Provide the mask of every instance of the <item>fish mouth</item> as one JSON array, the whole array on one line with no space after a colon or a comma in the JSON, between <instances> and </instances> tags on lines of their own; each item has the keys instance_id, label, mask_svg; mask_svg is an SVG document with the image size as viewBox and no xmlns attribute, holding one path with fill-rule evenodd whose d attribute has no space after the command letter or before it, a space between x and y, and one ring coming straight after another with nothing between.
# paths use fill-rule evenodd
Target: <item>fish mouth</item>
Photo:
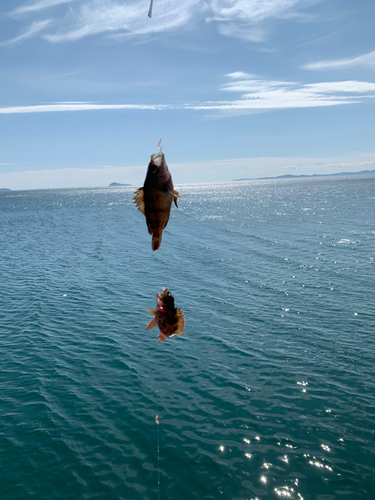
<instances>
[{"instance_id":1,"label":"fish mouth","mask_svg":"<svg viewBox=\"0 0 375 500\"><path fill-rule=\"evenodd\" d=\"M158 306L162 306L163 302L162 297L162 293L157 293L157 304Z\"/></svg>"},{"instance_id":2,"label":"fish mouth","mask_svg":"<svg viewBox=\"0 0 375 500\"><path fill-rule=\"evenodd\" d=\"M160 151L161 152L151 155L151 163L158 167L158 168L160 167L162 163L163 153Z\"/></svg>"},{"instance_id":3,"label":"fish mouth","mask_svg":"<svg viewBox=\"0 0 375 500\"><path fill-rule=\"evenodd\" d=\"M156 309L159 314L161 313L165 313L166 311L164 301L161 293L157 293L157 302Z\"/></svg>"},{"instance_id":4,"label":"fish mouth","mask_svg":"<svg viewBox=\"0 0 375 500\"><path fill-rule=\"evenodd\" d=\"M163 288L163 292L157 292L156 297L157 295L157 305L160 305L158 306L163 307L164 305L164 301L166 297L166 296L171 295L169 291L169 290L164 287Z\"/></svg>"}]
</instances>

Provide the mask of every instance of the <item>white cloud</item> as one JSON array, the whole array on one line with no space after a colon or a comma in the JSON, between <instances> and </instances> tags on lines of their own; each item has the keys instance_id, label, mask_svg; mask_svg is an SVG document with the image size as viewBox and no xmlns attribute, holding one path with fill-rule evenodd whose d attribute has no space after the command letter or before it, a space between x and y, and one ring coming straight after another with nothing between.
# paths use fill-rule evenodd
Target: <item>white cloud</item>
<instances>
[{"instance_id":1,"label":"white cloud","mask_svg":"<svg viewBox=\"0 0 375 500\"><path fill-rule=\"evenodd\" d=\"M146 0L137 4L121 4L107 0L95 0L84 4L77 9L71 9L67 17L63 20L65 25L59 31L43 37L48 41L54 43L72 41L78 40L87 36L103 33L112 33L121 30L130 30L136 19L142 16L146 10Z\"/></svg>"},{"instance_id":2,"label":"white cloud","mask_svg":"<svg viewBox=\"0 0 375 500\"><path fill-rule=\"evenodd\" d=\"M342 81L340 82L324 82L311 84L307 84L304 86L307 92L326 93L360 93L364 94L370 92L375 92L375 83L355 81Z\"/></svg>"},{"instance_id":3,"label":"white cloud","mask_svg":"<svg viewBox=\"0 0 375 500\"><path fill-rule=\"evenodd\" d=\"M271 17L286 17L292 16L293 8L299 4L307 3L300 0L211 0L211 7L213 14L213 18L217 21L226 21L230 20L234 21L251 22L258 22Z\"/></svg>"},{"instance_id":4,"label":"white cloud","mask_svg":"<svg viewBox=\"0 0 375 500\"><path fill-rule=\"evenodd\" d=\"M322 0L168 0L167 7L161 2L155 2L152 20L147 17L149 5L149 0L68 0L39 0L32 3L23 5L13 10L9 15L13 17L38 14L42 10L49 9L53 12L52 8L65 4L70 4L63 16L61 11L54 17L48 33L44 34L43 38L52 43L73 42L88 36L97 35L113 36L118 38L136 36L138 37L177 29L187 25L192 22L196 23L203 20L215 22L221 35L238 38L244 41L257 43L262 42L267 38L268 33L264 25L265 20L278 18L289 19L302 17L297 9L305 9ZM29 37L18 37L18 44L25 40ZM37 20L34 24L39 24L44 21ZM12 44L11 40L5 43Z\"/></svg>"},{"instance_id":5,"label":"white cloud","mask_svg":"<svg viewBox=\"0 0 375 500\"><path fill-rule=\"evenodd\" d=\"M0 43L0 46L7 46L9 47L19 45L28 39L33 38L46 28L51 22L51 20L45 20L33 22L29 28L22 34L4 42Z\"/></svg>"},{"instance_id":6,"label":"white cloud","mask_svg":"<svg viewBox=\"0 0 375 500\"><path fill-rule=\"evenodd\" d=\"M232 79L237 80L237 81L224 84L221 88L221 90L233 92L254 92L267 91L278 88L295 86L297 84L293 82L288 82L256 79L255 76L242 73L242 77L240 72L227 75ZM239 74L238 79L233 76Z\"/></svg>"},{"instance_id":7,"label":"white cloud","mask_svg":"<svg viewBox=\"0 0 375 500\"><path fill-rule=\"evenodd\" d=\"M309 70L315 70L338 69L359 66L375 67L375 51L372 52L355 57L339 59L335 60L328 60L311 63L304 65L303 68Z\"/></svg>"},{"instance_id":8,"label":"white cloud","mask_svg":"<svg viewBox=\"0 0 375 500\"><path fill-rule=\"evenodd\" d=\"M363 98L374 97L370 92L375 93L375 83L354 81L324 82L309 84L257 79L240 71L226 75L232 80L221 87L222 91L241 93L241 98L230 101L214 102L209 102L199 105L191 105L186 107L197 110L213 110L227 112L249 112L259 110L302 108L340 105L360 102Z\"/></svg>"},{"instance_id":9,"label":"white cloud","mask_svg":"<svg viewBox=\"0 0 375 500\"><path fill-rule=\"evenodd\" d=\"M212 13L212 17L207 18L208 21L215 21L221 34L240 39L244 41L259 43L265 41L267 33L262 23L269 19L296 19L304 17L298 10L298 8L305 9L319 2L321 0L211 0L210 5Z\"/></svg>"},{"instance_id":10,"label":"white cloud","mask_svg":"<svg viewBox=\"0 0 375 500\"><path fill-rule=\"evenodd\" d=\"M122 36L141 36L174 30L188 24L193 19L202 19L201 13L206 10L207 4L199 0L168 0L168 8L167 12L162 1L154 5L153 16L151 21L147 15L150 0L130 0L126 1L118 0L81 0L78 4L78 0L40 0L32 4L24 4L8 14L13 17L24 15L32 16L45 9L64 4L71 4L64 15L60 14L47 22L51 23L49 32L43 35L44 40L52 43L73 42L89 36L97 35ZM40 32L47 25L46 21L36 20L24 34L2 43L9 46L21 43Z\"/></svg>"},{"instance_id":11,"label":"white cloud","mask_svg":"<svg viewBox=\"0 0 375 500\"><path fill-rule=\"evenodd\" d=\"M247 24L243 26L235 23L227 22L221 22L218 26L218 30L223 36L227 36L231 37L236 38L242 41L254 43L260 43L265 41L267 37L267 34L265 30L259 27L251 27Z\"/></svg>"},{"instance_id":12,"label":"white cloud","mask_svg":"<svg viewBox=\"0 0 375 500\"><path fill-rule=\"evenodd\" d=\"M24 14L30 12L34 12L42 10L56 6L62 4L70 3L78 0L41 0L37 2L32 4L26 4L16 8L9 14L11 15Z\"/></svg>"},{"instance_id":13,"label":"white cloud","mask_svg":"<svg viewBox=\"0 0 375 500\"><path fill-rule=\"evenodd\" d=\"M0 114L11 114L34 113L59 112L73 111L106 110L158 110L169 107L165 105L124 104L102 104L88 103L66 102L64 103L48 104L42 105L22 106L4 107L0 108Z\"/></svg>"},{"instance_id":14,"label":"white cloud","mask_svg":"<svg viewBox=\"0 0 375 500\"><path fill-rule=\"evenodd\" d=\"M186 0L182 3L175 0L168 0L168 22L165 22L164 9L154 8L152 21L147 17L148 7L148 0L136 2L119 3L112 0L91 0L75 10L71 8L69 14L65 20L65 26L55 33L46 35L42 38L53 43L75 41L88 36L100 34L123 36L138 36L172 30L187 24L197 10L202 10L203 6L199 0Z\"/></svg>"},{"instance_id":15,"label":"white cloud","mask_svg":"<svg viewBox=\"0 0 375 500\"><path fill-rule=\"evenodd\" d=\"M360 103L364 98L375 98L375 83L356 81L322 82L306 84L273 80L262 80L242 72L236 72L226 75L231 81L221 86L220 90L224 92L241 93L240 97L231 100L211 101L195 104L188 103L180 104L105 104L85 102L64 102L40 105L0 107L0 114L43 113L52 112L118 110L159 110L164 109L177 110L218 111L228 114L257 112L282 109L321 107Z\"/></svg>"},{"instance_id":16,"label":"white cloud","mask_svg":"<svg viewBox=\"0 0 375 500\"><path fill-rule=\"evenodd\" d=\"M237 72L233 72L226 75L228 77L232 79L247 78L253 78L254 76L254 75L239 71Z\"/></svg>"}]
</instances>

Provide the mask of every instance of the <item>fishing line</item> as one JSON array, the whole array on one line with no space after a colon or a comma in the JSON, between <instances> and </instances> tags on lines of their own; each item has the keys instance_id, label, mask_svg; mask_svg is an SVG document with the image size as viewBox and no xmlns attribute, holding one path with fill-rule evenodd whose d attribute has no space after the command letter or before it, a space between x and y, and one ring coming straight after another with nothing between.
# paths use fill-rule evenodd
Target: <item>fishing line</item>
<instances>
[{"instance_id":1,"label":"fishing line","mask_svg":"<svg viewBox=\"0 0 375 500\"><path fill-rule=\"evenodd\" d=\"M156 389L155 392L157 407L157 413L155 417L156 428L157 440L157 480L158 496L158 500L160 500L161 496L161 492L160 471L160 421L159 417L160 411L160 379L159 379L157 384L158 384ZM159 146L161 141L160 139L159 144Z\"/></svg>"},{"instance_id":2,"label":"fishing line","mask_svg":"<svg viewBox=\"0 0 375 500\"><path fill-rule=\"evenodd\" d=\"M162 103L160 109L161 113L160 122L160 140L158 146L158 147L161 152L161 148L160 146L163 136L163 132L164 110L164 106L163 102L165 95L164 84L163 86L163 90L161 93L161 99ZM162 38L165 43L166 35L166 17L167 9L166 0L164 0L164 12L163 29ZM150 18L152 17L153 3L154 0L151 0L148 13L148 17Z\"/></svg>"},{"instance_id":3,"label":"fishing line","mask_svg":"<svg viewBox=\"0 0 375 500\"><path fill-rule=\"evenodd\" d=\"M157 458L158 478L158 500L160 500L160 444L159 427L160 423L159 418L157 413L155 420L155 421L157 425Z\"/></svg>"},{"instance_id":4,"label":"fishing line","mask_svg":"<svg viewBox=\"0 0 375 500\"><path fill-rule=\"evenodd\" d=\"M158 147L161 152L161 148L160 145L163 138L163 126L164 112L163 114L164 108L163 99L161 99L162 102L160 110L161 110L160 125L160 140L158 146ZM163 34L162 38L165 43L165 36L167 21L167 0L164 0L164 17ZM150 6L148 10L148 17L151 18L152 16L152 11L154 3L154 0L150 0ZM161 95L162 98L166 97L165 96L164 85L163 86L163 91Z\"/></svg>"},{"instance_id":5,"label":"fishing line","mask_svg":"<svg viewBox=\"0 0 375 500\"><path fill-rule=\"evenodd\" d=\"M162 101L161 115L160 124L160 145L163 138L163 134L164 114L164 107L163 100L164 102L165 92L164 86L163 84ZM166 0L164 0L164 14L163 33L162 40L163 40L165 44L166 39L166 13L167 11Z\"/></svg>"},{"instance_id":6,"label":"fishing line","mask_svg":"<svg viewBox=\"0 0 375 500\"><path fill-rule=\"evenodd\" d=\"M155 392L157 404L157 413L155 417L156 428L157 440L157 482L158 496L158 500L160 500L161 496L161 492L160 471L160 421L159 417L160 411L160 393L158 388Z\"/></svg>"},{"instance_id":7,"label":"fishing line","mask_svg":"<svg viewBox=\"0 0 375 500\"><path fill-rule=\"evenodd\" d=\"M148 16L149 17L151 18L152 17L153 1L154 0L151 0L149 9Z\"/></svg>"},{"instance_id":8,"label":"fishing line","mask_svg":"<svg viewBox=\"0 0 375 500\"><path fill-rule=\"evenodd\" d=\"M155 418L157 438L157 473L158 495L158 500L160 500L161 496L160 468L160 424L159 415L160 411L159 396L160 395L156 394L158 411ZM165 95L164 85L162 85L161 100L162 101L160 111L161 109L160 126L160 139L158 143L158 149L162 152L163 125L164 117L164 105L163 103ZM167 7L166 0L164 0L164 13L163 28L162 39L165 43L166 35L166 23ZM151 0L148 15L148 17L152 18L153 1L155 0ZM155 391L158 393L158 390Z\"/></svg>"}]
</instances>

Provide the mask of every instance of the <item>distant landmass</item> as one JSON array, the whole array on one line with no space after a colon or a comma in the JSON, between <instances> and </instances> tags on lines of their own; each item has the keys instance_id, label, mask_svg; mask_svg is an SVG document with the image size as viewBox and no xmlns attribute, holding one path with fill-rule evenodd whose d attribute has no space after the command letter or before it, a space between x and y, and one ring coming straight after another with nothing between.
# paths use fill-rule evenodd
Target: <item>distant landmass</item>
<instances>
[{"instance_id":1,"label":"distant landmass","mask_svg":"<svg viewBox=\"0 0 375 500\"><path fill-rule=\"evenodd\" d=\"M131 184L125 184L114 182L110 184L110 187L125 186L131 186Z\"/></svg>"},{"instance_id":2,"label":"distant landmass","mask_svg":"<svg viewBox=\"0 0 375 500\"><path fill-rule=\"evenodd\" d=\"M275 179L301 178L318 177L333 176L337 176L360 175L375 175L375 170L364 170L359 172L343 172L330 174L326 174L298 175L287 174L283 175L274 177L248 178L233 179L233 181L260 180Z\"/></svg>"},{"instance_id":3,"label":"distant landmass","mask_svg":"<svg viewBox=\"0 0 375 500\"><path fill-rule=\"evenodd\" d=\"M7 188L0 188L0 191L11 191L11 189Z\"/></svg>"}]
</instances>

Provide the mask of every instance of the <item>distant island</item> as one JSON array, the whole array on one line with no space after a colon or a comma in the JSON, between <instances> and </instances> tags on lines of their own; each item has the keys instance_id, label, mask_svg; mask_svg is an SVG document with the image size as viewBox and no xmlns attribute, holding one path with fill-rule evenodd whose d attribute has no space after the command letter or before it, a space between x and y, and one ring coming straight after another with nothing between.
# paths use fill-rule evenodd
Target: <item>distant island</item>
<instances>
[{"instance_id":1,"label":"distant island","mask_svg":"<svg viewBox=\"0 0 375 500\"><path fill-rule=\"evenodd\" d=\"M279 179L300 178L322 177L331 176L337 176L360 175L375 175L375 170L365 170L358 172L344 172L329 174L325 174L297 175L287 174L279 176L273 177L250 178L245 178L233 179L233 181L237 181L258 180Z\"/></svg>"},{"instance_id":2,"label":"distant island","mask_svg":"<svg viewBox=\"0 0 375 500\"><path fill-rule=\"evenodd\" d=\"M0 191L11 191L11 189L7 188L0 188Z\"/></svg>"},{"instance_id":3,"label":"distant island","mask_svg":"<svg viewBox=\"0 0 375 500\"><path fill-rule=\"evenodd\" d=\"M114 182L110 184L109 187L127 186L131 186L131 184L125 184Z\"/></svg>"}]
</instances>

